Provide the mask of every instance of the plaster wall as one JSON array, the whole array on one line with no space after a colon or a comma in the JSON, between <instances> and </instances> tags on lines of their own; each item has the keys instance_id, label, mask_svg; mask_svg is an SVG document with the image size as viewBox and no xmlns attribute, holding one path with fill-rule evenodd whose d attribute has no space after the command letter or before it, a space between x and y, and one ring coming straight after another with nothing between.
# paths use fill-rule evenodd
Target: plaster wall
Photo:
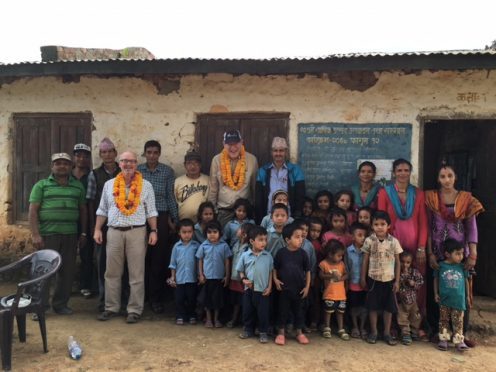
<instances>
[{"instance_id":1,"label":"plaster wall","mask_svg":"<svg viewBox=\"0 0 496 372\"><path fill-rule=\"evenodd\" d=\"M12 114L22 112L90 112L94 117L92 138L95 164L99 164L97 144L105 136L111 137L120 152L128 148L141 154L143 143L149 139L158 139L163 147L161 160L171 165L179 175L184 173L182 165L184 153L194 141L196 113L221 112L290 112L290 131L289 136L292 160L296 161L297 147L297 124L304 122L385 123L411 123L413 127L412 143L413 183L417 183L421 152L421 124L424 118L496 118L496 74L492 71L472 71L444 71L409 74L402 72L376 72L374 81L368 89L347 89L325 74L321 76L235 76L227 74L191 75L180 77L159 77L159 81L134 77L119 78L81 77L79 82L64 82L58 77L25 78L0 86L0 189L5 190L0 197L0 222L6 223L8 206L11 199L13 151L14 142L12 136L13 123ZM164 91L161 86L176 87Z\"/></svg>"}]
</instances>

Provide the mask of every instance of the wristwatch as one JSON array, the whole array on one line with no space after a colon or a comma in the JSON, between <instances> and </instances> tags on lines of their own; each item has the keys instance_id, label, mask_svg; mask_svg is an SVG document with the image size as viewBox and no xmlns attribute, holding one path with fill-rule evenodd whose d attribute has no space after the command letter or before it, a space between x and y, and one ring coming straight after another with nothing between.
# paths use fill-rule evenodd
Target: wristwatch
<instances>
[{"instance_id":1,"label":"wristwatch","mask_svg":"<svg viewBox=\"0 0 496 372\"><path fill-rule=\"evenodd\" d=\"M150 232L153 232L158 233L158 229L151 229Z\"/></svg>"}]
</instances>

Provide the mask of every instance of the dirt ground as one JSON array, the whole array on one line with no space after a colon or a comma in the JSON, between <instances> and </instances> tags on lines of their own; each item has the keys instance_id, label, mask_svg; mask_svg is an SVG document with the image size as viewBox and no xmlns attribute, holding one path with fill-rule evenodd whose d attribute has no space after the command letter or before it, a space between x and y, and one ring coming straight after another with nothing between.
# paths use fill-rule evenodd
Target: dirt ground
<instances>
[{"instance_id":1,"label":"dirt ground","mask_svg":"<svg viewBox=\"0 0 496 372\"><path fill-rule=\"evenodd\" d=\"M128 325L122 316L103 323L96 320L97 301L74 295L70 304L76 312L70 316L63 316L47 313L48 342L49 352L44 355L38 323L29 319L27 323L27 343L18 342L16 330L14 334L12 365L14 371L96 371L100 370L131 371L219 371L223 370L250 371L288 370L331 371L416 371L472 371L491 370L496 364L496 338L488 337L479 339L479 346L462 355L451 349L447 352L440 352L431 343L416 343L408 347L401 345L391 347L379 341L375 346L358 340L344 341L334 337L328 341L315 333L309 335L311 344L304 346L298 345L294 339L288 340L286 346L281 347L271 343L264 345L259 344L257 339L242 340L237 337L241 329L206 329L200 325L175 326L171 310L164 315L157 316L147 309L140 323ZM68 357L66 342L69 335L76 336L83 348L83 357L77 362ZM11 294L14 288L11 284L0 284L0 294Z\"/></svg>"}]
</instances>

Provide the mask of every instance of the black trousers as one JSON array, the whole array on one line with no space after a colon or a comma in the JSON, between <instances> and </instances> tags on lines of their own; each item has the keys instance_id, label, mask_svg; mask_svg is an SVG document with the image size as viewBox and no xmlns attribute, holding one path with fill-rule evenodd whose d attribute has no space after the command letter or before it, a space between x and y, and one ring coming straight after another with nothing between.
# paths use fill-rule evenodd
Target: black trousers
<instances>
[{"instance_id":1,"label":"black trousers","mask_svg":"<svg viewBox=\"0 0 496 372\"><path fill-rule=\"evenodd\" d=\"M152 246L148 245L145 263L145 290L146 296L151 303L159 303L163 302L166 296L166 290L169 294L172 300L172 290L169 290L166 285L166 280L170 275L170 271L168 268L170 261L172 250L169 237L169 226L168 224L169 212L159 212L157 219L158 239L156 245Z\"/></svg>"},{"instance_id":2,"label":"black trousers","mask_svg":"<svg viewBox=\"0 0 496 372\"><path fill-rule=\"evenodd\" d=\"M242 304L243 312L242 316L243 318L243 323L245 331L252 333L254 332L255 325L258 324L259 333L267 333L269 324L270 296L263 296L261 292L256 292L251 289L246 289L243 294L243 306Z\"/></svg>"},{"instance_id":3,"label":"black trousers","mask_svg":"<svg viewBox=\"0 0 496 372\"><path fill-rule=\"evenodd\" d=\"M187 321L192 318L196 318L196 307L197 283L186 283L177 285L175 292L176 312L176 319L182 319Z\"/></svg>"},{"instance_id":4,"label":"black trousers","mask_svg":"<svg viewBox=\"0 0 496 372\"><path fill-rule=\"evenodd\" d=\"M292 292L283 290L279 296L278 303L278 317L277 324L279 329L284 328L287 323L287 320L292 316L294 327L296 329L302 329L304 325L303 307L301 295L297 293L292 293Z\"/></svg>"}]
</instances>

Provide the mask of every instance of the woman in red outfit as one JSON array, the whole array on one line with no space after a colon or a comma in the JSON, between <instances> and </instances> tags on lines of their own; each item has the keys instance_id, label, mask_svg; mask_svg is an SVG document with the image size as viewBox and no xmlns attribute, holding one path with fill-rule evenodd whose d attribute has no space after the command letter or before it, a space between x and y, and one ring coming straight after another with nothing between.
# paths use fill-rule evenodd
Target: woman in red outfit
<instances>
[{"instance_id":1,"label":"woman in red outfit","mask_svg":"<svg viewBox=\"0 0 496 372\"><path fill-rule=\"evenodd\" d=\"M387 211L391 218L391 222L390 233L398 239L403 249L412 253L415 258L416 266L425 279L426 271L426 249L428 233L428 222L423 191L410 184L410 179L412 168L411 163L404 159L398 159L393 162L394 183L387 186L379 191L378 198L378 209ZM425 315L426 295L425 283L419 290L417 294L417 300L420 311Z\"/></svg>"}]
</instances>

